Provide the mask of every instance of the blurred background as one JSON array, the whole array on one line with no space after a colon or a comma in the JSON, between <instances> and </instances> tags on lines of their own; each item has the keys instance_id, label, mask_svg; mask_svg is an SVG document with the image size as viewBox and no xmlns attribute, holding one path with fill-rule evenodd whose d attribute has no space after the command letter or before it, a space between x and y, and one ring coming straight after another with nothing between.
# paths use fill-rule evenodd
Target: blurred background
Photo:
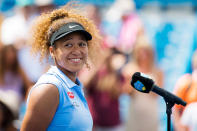
<instances>
[{"instance_id":1,"label":"blurred background","mask_svg":"<svg viewBox=\"0 0 197 131\"><path fill-rule=\"evenodd\" d=\"M94 130L113 129L137 131L152 131L156 130L161 131L167 130L167 125L166 106L164 100L160 97L153 94L144 94L134 91L130 85L131 76L134 72L139 71L150 75L160 87L174 93L176 83L180 77L186 74L192 74L193 70L192 63L193 54L197 48L197 0L100 0L80 0L79 4L82 4L87 16L94 21L103 36L102 49L106 52L103 58L99 58L97 67L92 67L91 71L84 69L79 75L85 86L87 91L87 98L93 117L95 125ZM30 28L35 18L42 13L50 11L66 4L69 0L0 0L0 93L0 124L0 128L4 129L10 128L19 130L25 111L26 98L28 91L43 73L46 72L49 66L47 63L39 63L39 57L32 57L28 41ZM148 127L149 123L154 125L154 128ZM142 128L135 127L130 125L142 126ZM175 124L172 120L172 130ZM143 123L148 123L147 126ZM89 77L83 77L84 75Z\"/></svg>"}]
</instances>

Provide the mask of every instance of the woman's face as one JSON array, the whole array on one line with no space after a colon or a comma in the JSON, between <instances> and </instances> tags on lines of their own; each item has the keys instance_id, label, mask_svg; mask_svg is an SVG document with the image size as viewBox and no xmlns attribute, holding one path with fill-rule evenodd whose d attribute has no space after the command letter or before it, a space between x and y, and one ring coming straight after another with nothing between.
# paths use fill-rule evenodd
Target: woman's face
<instances>
[{"instance_id":1,"label":"woman's face","mask_svg":"<svg viewBox=\"0 0 197 131\"><path fill-rule=\"evenodd\" d=\"M150 50L145 48L141 48L138 52L137 57L138 62L141 63L147 63L145 64L149 63L152 63L153 55L153 54Z\"/></svg>"},{"instance_id":2,"label":"woman's face","mask_svg":"<svg viewBox=\"0 0 197 131\"><path fill-rule=\"evenodd\" d=\"M76 73L81 70L84 64L86 63L88 55L88 45L86 40L84 36L78 32L74 32L60 39L55 42L55 49L53 49L53 57L55 60L56 65L58 66L65 71L72 72L72 73Z\"/></svg>"}]
</instances>

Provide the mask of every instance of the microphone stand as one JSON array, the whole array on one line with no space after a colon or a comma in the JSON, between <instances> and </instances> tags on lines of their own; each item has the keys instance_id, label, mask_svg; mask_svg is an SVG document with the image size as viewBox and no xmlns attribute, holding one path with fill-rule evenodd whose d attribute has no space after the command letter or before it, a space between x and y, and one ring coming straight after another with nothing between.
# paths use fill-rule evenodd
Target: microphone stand
<instances>
[{"instance_id":1,"label":"microphone stand","mask_svg":"<svg viewBox=\"0 0 197 131\"><path fill-rule=\"evenodd\" d=\"M171 131L171 121L172 107L174 106L175 102L173 102L169 99L168 98L164 98L166 104L166 108L167 120L167 131Z\"/></svg>"}]
</instances>

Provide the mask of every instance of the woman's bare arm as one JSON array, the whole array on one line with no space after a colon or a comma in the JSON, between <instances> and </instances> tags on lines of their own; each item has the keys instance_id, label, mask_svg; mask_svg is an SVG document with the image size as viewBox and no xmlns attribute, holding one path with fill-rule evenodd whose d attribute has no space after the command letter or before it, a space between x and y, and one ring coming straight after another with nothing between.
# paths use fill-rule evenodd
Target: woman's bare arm
<instances>
[{"instance_id":1,"label":"woman's bare arm","mask_svg":"<svg viewBox=\"0 0 197 131\"><path fill-rule=\"evenodd\" d=\"M50 84L44 84L42 85L41 85L32 90L32 92L29 99L29 104L28 104L26 113L24 119L22 123L21 131L43 131L47 129L49 125L52 120L58 106L59 102L59 94L58 90L54 85Z\"/></svg>"}]
</instances>

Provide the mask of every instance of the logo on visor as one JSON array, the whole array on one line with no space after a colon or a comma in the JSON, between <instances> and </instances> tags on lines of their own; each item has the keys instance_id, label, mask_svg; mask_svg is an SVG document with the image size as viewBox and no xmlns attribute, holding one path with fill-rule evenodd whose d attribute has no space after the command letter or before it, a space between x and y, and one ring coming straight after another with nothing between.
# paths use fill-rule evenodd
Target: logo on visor
<instances>
[{"instance_id":1,"label":"logo on visor","mask_svg":"<svg viewBox=\"0 0 197 131\"><path fill-rule=\"evenodd\" d=\"M69 97L69 98L73 99L74 97L74 96L73 92L67 92L67 93Z\"/></svg>"},{"instance_id":2,"label":"logo on visor","mask_svg":"<svg viewBox=\"0 0 197 131\"><path fill-rule=\"evenodd\" d=\"M70 25L67 27L72 28L77 27L79 25Z\"/></svg>"}]
</instances>

